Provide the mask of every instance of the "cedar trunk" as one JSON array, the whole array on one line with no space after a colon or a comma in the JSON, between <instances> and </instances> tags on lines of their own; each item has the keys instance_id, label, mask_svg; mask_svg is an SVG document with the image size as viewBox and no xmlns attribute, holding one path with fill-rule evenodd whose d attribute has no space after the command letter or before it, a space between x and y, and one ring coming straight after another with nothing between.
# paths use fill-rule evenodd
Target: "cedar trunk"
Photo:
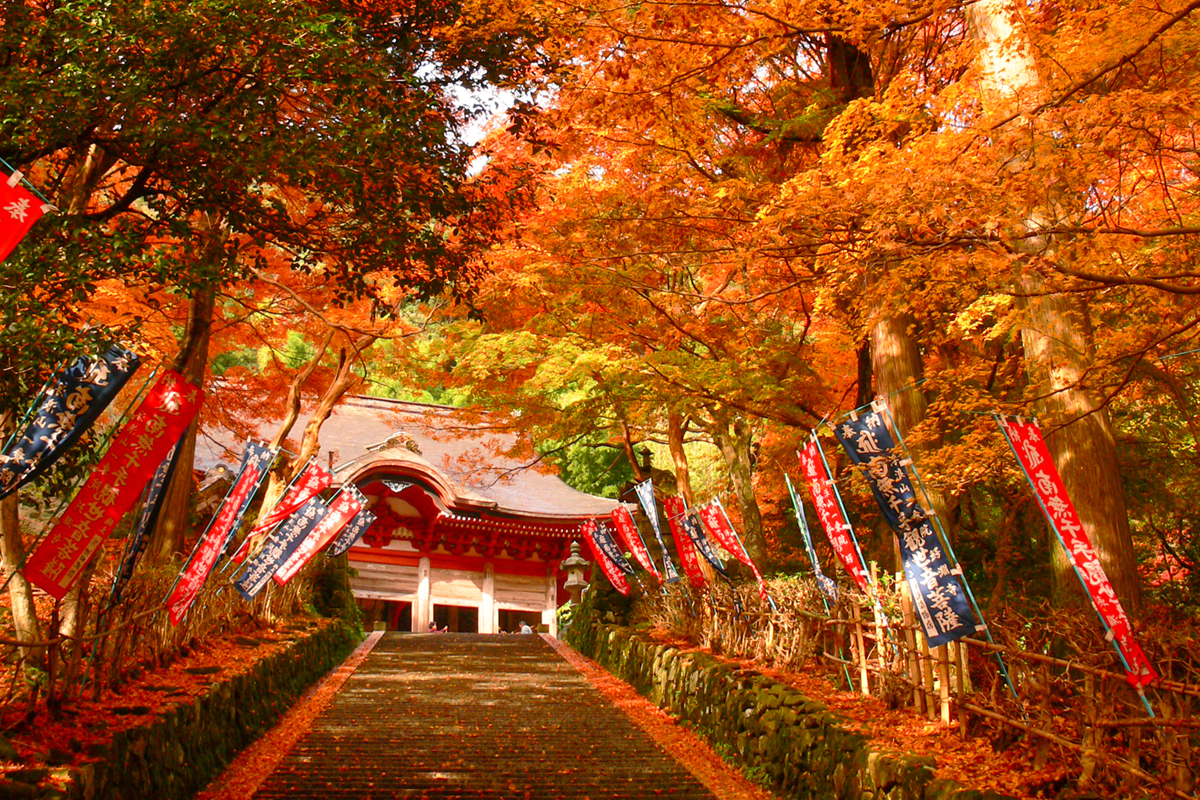
<instances>
[{"instance_id":1,"label":"cedar trunk","mask_svg":"<svg viewBox=\"0 0 1200 800\"><path fill-rule=\"evenodd\" d=\"M1135 615L1141 610L1141 590L1117 458L1116 443L1109 415L1097 398L1079 385L1092 359L1086 335L1086 308L1066 295L1049 295L1027 303L1028 325L1021 333L1032 384L1045 396L1037 405L1048 447L1083 526L1127 614ZM1058 543L1051 546L1055 601L1082 602L1085 598L1069 557Z\"/></svg>"},{"instance_id":2,"label":"cedar trunk","mask_svg":"<svg viewBox=\"0 0 1200 800\"><path fill-rule=\"evenodd\" d=\"M1048 434L1046 442L1087 534L1124 608L1132 616L1141 611L1140 589L1111 422L1105 408L1081 383L1092 362L1086 306L1067 295L1047 293L1040 279L1028 268L1016 280L1021 309L1027 317L1022 339L1031 384L1039 390L1038 410ZM972 33L979 42L984 106L999 115L1027 109L1040 100L1041 88L1036 65L1023 44L1026 38L1015 26L1006 0L980 0L967 11ZM1055 599L1082 602L1084 594L1061 546L1051 546ZM1025 242L1024 249L1031 256L1040 249L1053 247L1053 240L1027 236L1059 209L1029 208L1016 240ZM1020 168L1019 160L1012 161L1012 169Z\"/></svg>"},{"instance_id":3,"label":"cedar trunk","mask_svg":"<svg viewBox=\"0 0 1200 800\"><path fill-rule=\"evenodd\" d=\"M194 462L196 440L199 424L199 414L187 429L179 444L180 450L178 461L179 468L175 470L165 491L161 509L154 532L148 547L150 557L157 563L170 558L180 549L188 523L194 482L192 466ZM174 366L187 381L203 387L215 302L216 286L210 285L194 292L190 301L188 322L181 351Z\"/></svg>"}]
</instances>

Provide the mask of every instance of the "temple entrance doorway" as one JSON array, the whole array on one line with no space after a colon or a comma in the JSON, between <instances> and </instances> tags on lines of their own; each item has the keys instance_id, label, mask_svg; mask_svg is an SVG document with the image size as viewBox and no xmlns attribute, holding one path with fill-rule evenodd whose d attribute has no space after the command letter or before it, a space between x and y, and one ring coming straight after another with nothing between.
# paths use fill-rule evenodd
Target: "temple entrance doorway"
<instances>
[{"instance_id":1,"label":"temple entrance doorway","mask_svg":"<svg viewBox=\"0 0 1200 800\"><path fill-rule=\"evenodd\" d=\"M412 622L412 603L404 601L360 598L358 602L363 618L363 626L365 630L371 631L377 622L383 622L388 631L406 631L411 630Z\"/></svg>"},{"instance_id":2,"label":"temple entrance doorway","mask_svg":"<svg viewBox=\"0 0 1200 800\"><path fill-rule=\"evenodd\" d=\"M477 607L441 605L435 604L433 608L433 621L439 630L456 633L479 633L479 616Z\"/></svg>"}]
</instances>

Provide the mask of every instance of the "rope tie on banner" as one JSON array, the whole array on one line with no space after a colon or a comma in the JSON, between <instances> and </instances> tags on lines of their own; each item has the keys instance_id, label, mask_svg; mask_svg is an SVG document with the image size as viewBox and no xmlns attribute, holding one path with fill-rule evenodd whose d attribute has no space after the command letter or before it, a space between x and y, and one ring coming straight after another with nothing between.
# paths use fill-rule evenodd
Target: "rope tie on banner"
<instances>
[{"instance_id":1,"label":"rope tie on banner","mask_svg":"<svg viewBox=\"0 0 1200 800\"><path fill-rule=\"evenodd\" d=\"M960 560L955 552L941 521L936 514L931 514L940 542L958 570L958 575L977 619L982 626L989 642L995 644L978 603L962 569ZM888 422L896 434L896 442L903 450L916 483L925 499L925 509L932 509L931 496L912 460L912 454L905 442L903 436L889 410L881 403L882 411L886 416ZM996 652L995 657L1006 684L1015 701L1023 708L1023 704L1012 680L1007 667L1000 653Z\"/></svg>"},{"instance_id":2,"label":"rope tie on banner","mask_svg":"<svg viewBox=\"0 0 1200 800\"><path fill-rule=\"evenodd\" d=\"M108 445L138 404L158 372L158 365L151 372L134 397L119 416L116 422L103 435L97 445L96 450L99 454L98 461L107 453ZM53 529L53 524L48 524L34 539L32 543L26 548L22 556L0 586L0 592L7 589L13 577L23 569L29 557L41 542ZM73 499L89 473L81 473L72 482L64 494L63 498L49 519L56 520Z\"/></svg>"},{"instance_id":3,"label":"rope tie on banner","mask_svg":"<svg viewBox=\"0 0 1200 800\"><path fill-rule=\"evenodd\" d=\"M995 413L993 415L1024 476L1034 491L1038 504L1064 550L1070 554L1063 536L1056 522L1044 503L1032 477L1026 469L1004 424L1002 415ZM1105 632L1104 639L1112 645L1127 674L1134 674L1126 657L1120 646L1115 640L1115 636L1110 626L1093 601L1091 605ZM1150 718L1156 718L1153 708L1141 688L1137 687L1140 698ZM1086 591L1087 584L1074 558L1070 558L1073 570ZM1032 423L1040 429L1040 426L1035 418ZM1022 419L1017 417L1018 422L1023 423ZM1088 592L1089 600L1092 595Z\"/></svg>"}]
</instances>

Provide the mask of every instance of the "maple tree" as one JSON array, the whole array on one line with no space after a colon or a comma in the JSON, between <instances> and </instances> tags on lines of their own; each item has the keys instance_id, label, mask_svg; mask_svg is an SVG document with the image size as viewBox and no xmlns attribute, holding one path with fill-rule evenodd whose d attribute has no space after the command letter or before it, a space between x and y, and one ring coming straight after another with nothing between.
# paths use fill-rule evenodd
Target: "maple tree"
<instances>
[{"instance_id":1,"label":"maple tree","mask_svg":"<svg viewBox=\"0 0 1200 800\"><path fill-rule=\"evenodd\" d=\"M571 67L540 108L523 107L492 140L492 164L517 165L541 177L537 208L513 222L510 240L490 253L479 322L465 322L443 341L441 383L467 386L479 402L521 411L516 423L565 442L574 433L620 440L622 425L667 438L682 416L735 445L723 449L748 529L756 490L776 513L783 486L754 464L786 463L811 426L879 396L903 434L949 535L994 556L1002 529L1041 527L1033 508L1011 502L1024 488L986 412L1040 414L1058 465L1118 592L1130 609L1139 607L1138 576L1121 488L1121 468L1155 449L1190 459L1195 446L1191 357L1151 362L1192 348L1193 134L1186 56L1197 32L1192 4L1147 8L913 2L878 8L848 3L813 10L780 3L561 7ZM1175 443L1125 439L1152 410L1154 395L1170 403ZM1058 596L1081 597L1066 561L1055 556ZM855 517L874 517L860 483L846 484ZM1046 551L1045 533L1034 532L1021 547Z\"/></svg>"}]
</instances>

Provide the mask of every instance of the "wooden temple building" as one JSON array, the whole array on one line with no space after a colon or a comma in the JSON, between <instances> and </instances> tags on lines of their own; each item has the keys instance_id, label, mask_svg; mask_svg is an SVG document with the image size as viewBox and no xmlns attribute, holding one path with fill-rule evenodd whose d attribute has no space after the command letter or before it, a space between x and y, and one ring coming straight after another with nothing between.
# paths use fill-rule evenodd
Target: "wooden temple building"
<instances>
[{"instance_id":1,"label":"wooden temple building","mask_svg":"<svg viewBox=\"0 0 1200 800\"><path fill-rule=\"evenodd\" d=\"M338 406L321 431L323 463L332 463L336 486L354 484L365 494L377 519L347 556L357 575L351 578L352 591L364 613L365 626L382 620L389 630L428 631L431 623L453 632L494 633L517 630L522 620L536 629L541 624L556 634L556 609L568 599L560 566L585 519L610 513L617 502L573 490L558 478L502 453L515 443L513 436L470 421L452 407L354 396ZM199 445L197 467L206 468L231 458L212 442L206 451ZM262 421L262 433L270 434L270 421Z\"/></svg>"}]
</instances>

